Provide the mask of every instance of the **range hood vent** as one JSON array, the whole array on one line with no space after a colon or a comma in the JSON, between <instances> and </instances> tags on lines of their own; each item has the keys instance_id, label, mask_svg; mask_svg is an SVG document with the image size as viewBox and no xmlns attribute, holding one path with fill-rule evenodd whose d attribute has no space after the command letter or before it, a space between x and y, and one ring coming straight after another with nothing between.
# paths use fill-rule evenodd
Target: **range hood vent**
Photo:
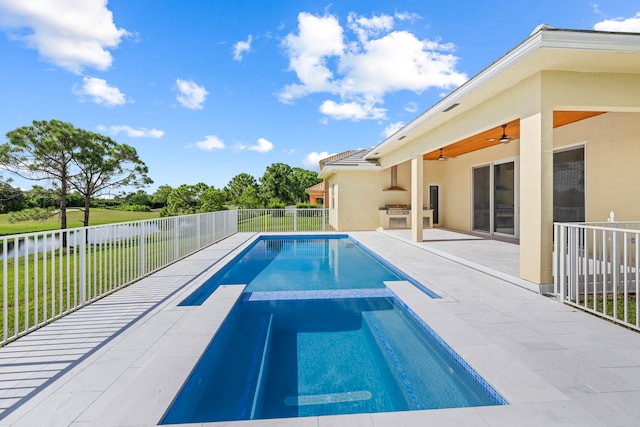
<instances>
[{"instance_id":1,"label":"range hood vent","mask_svg":"<svg viewBox=\"0 0 640 427\"><path fill-rule=\"evenodd\" d=\"M407 191L407 190L397 185L397 165L395 165L391 167L391 186L383 190L384 191Z\"/></svg>"}]
</instances>

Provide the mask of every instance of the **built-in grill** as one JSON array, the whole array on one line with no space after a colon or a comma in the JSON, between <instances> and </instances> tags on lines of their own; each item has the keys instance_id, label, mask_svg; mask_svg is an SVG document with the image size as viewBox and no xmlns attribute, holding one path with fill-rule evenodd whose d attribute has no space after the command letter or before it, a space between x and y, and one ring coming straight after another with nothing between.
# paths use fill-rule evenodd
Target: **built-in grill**
<instances>
[{"instance_id":1,"label":"built-in grill","mask_svg":"<svg viewBox=\"0 0 640 427\"><path fill-rule=\"evenodd\" d=\"M410 223L409 220L410 214L410 210L407 204L387 204L382 211L381 220L381 224L382 228L386 229L393 228L408 228Z\"/></svg>"},{"instance_id":2,"label":"built-in grill","mask_svg":"<svg viewBox=\"0 0 640 427\"><path fill-rule=\"evenodd\" d=\"M397 209L393 208L395 209L386 209L387 216L388 215L409 215L410 211L411 210L405 209Z\"/></svg>"}]
</instances>

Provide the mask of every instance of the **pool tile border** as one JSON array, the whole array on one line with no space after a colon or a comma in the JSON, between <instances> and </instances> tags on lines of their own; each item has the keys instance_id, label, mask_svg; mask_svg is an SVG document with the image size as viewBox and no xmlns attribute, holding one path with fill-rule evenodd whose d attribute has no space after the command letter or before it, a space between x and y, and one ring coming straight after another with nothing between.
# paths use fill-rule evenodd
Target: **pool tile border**
<instances>
[{"instance_id":1,"label":"pool tile border","mask_svg":"<svg viewBox=\"0 0 640 427\"><path fill-rule=\"evenodd\" d=\"M242 299L248 301L261 301L284 300L305 300L328 299L343 299L366 298L385 298L394 297L394 294L387 288L366 288L362 289L325 290L278 291L244 292Z\"/></svg>"}]
</instances>

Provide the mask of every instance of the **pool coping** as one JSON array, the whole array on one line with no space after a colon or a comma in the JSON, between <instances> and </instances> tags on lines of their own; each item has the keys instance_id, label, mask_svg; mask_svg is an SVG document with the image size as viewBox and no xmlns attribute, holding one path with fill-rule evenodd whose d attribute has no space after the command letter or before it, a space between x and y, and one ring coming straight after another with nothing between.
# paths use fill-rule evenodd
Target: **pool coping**
<instances>
[{"instance_id":1,"label":"pool coping","mask_svg":"<svg viewBox=\"0 0 640 427\"><path fill-rule=\"evenodd\" d=\"M409 274L427 282L430 287L443 296L440 300L430 299L414 286L392 285L394 291L406 304L509 401L510 405L498 406L314 417L237 422L238 425L273 426L336 426L352 425L375 426L472 425L476 426L531 425L633 425L640 417L624 404L618 388L631 398L640 395L640 386L631 387L621 383L607 391L604 384L594 391L594 405L588 405L574 393L577 386L557 388L547 375L561 373L556 366L546 366L544 361L530 361L529 354L513 347L511 335L499 332L515 326L515 330L533 334L518 323L518 312L533 306L556 314L559 322L567 323L570 332L549 331L555 336L566 337L564 348L584 346L584 342L575 342L576 321L587 325L589 334L606 337L611 358L602 353L603 363L623 370L630 362L624 357L625 365L616 364L612 356L626 349L630 352L640 348L640 336L537 295L508 285L494 277L482 276L459 265L437 264L422 251L375 233L366 234L358 233L357 239L402 270L405 264L411 267ZM156 425L195 363L187 366L186 360L196 360L215 332L196 321L198 310L191 307L177 307L176 303L197 286L200 280L193 280L190 284L80 363L41 393L0 421L1 425L44 425L53 420L63 425ZM469 303L466 294L481 292L506 296L518 304L511 318L502 322L494 319L507 312L490 299ZM236 286L230 286L210 302L231 307L239 294ZM614 422L608 422L602 414L605 409L597 404L598 400L612 407ZM425 276L422 269L436 269L437 277ZM490 333L479 326L494 325L500 327ZM471 313L477 313L476 324L466 321ZM196 256L202 257L217 249L210 247ZM560 353L564 349L549 348L541 351ZM231 423L203 423L207 426L226 425ZM232 257L237 248L227 252L224 258ZM474 284L465 291L464 279ZM221 324L223 317L216 317L212 321ZM144 280L160 280L157 274ZM487 310L487 319L477 310ZM631 368L640 370L640 363L635 363ZM212 274L220 265L206 270ZM571 366L565 366L565 372L570 372Z\"/></svg>"}]
</instances>

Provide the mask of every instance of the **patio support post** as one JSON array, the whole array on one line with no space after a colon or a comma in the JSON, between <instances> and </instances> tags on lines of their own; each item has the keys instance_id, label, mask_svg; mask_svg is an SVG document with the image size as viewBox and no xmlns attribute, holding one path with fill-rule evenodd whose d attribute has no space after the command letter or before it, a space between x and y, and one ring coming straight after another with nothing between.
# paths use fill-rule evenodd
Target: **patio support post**
<instances>
[{"instance_id":1,"label":"patio support post","mask_svg":"<svg viewBox=\"0 0 640 427\"><path fill-rule=\"evenodd\" d=\"M424 161L422 155L418 156L420 157L412 158L411 163L411 237L413 242L423 242L423 186L424 188L423 177Z\"/></svg>"},{"instance_id":2,"label":"patio support post","mask_svg":"<svg viewBox=\"0 0 640 427\"><path fill-rule=\"evenodd\" d=\"M520 168L520 221L522 225L520 229L520 275L523 279L540 284L552 284L553 207L553 109L549 106L540 105L528 114L523 115L520 121L520 153L521 157Z\"/></svg>"}]
</instances>

